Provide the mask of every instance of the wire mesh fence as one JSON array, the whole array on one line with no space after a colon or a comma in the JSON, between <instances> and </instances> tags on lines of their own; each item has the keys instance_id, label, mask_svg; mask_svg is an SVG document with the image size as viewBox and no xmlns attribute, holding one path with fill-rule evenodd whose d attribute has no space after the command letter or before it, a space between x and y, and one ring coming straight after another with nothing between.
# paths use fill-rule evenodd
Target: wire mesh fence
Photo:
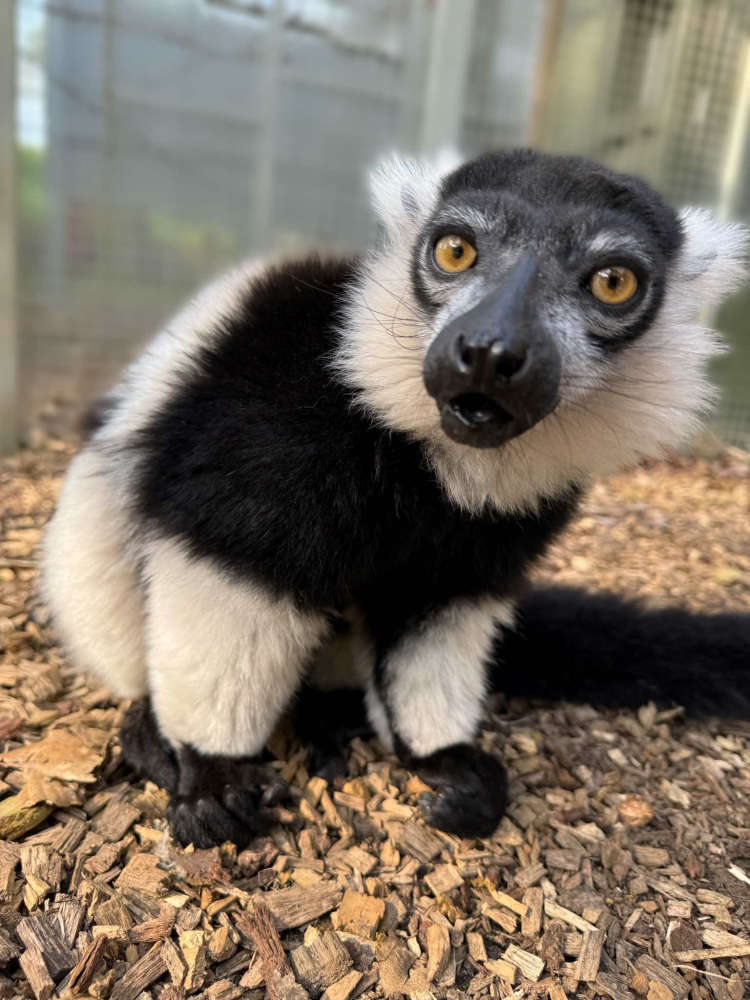
<instances>
[{"instance_id":1,"label":"wire mesh fence","mask_svg":"<svg viewBox=\"0 0 750 1000\"><path fill-rule=\"evenodd\" d=\"M389 148L428 153L448 143L470 153L530 142L545 149L582 153L647 177L674 202L704 202L728 217L750 218L748 113L750 108L750 8L745 0L595 0L436 0L170 0L17 0L18 241L20 390L26 428L64 408L72 412L102 389L181 299L220 268L247 254L306 247L348 251L362 247L372 235L363 178L367 164ZM720 318L735 351L716 368L725 393L715 426L732 443L750 445L750 298L736 300Z\"/></svg>"}]
</instances>

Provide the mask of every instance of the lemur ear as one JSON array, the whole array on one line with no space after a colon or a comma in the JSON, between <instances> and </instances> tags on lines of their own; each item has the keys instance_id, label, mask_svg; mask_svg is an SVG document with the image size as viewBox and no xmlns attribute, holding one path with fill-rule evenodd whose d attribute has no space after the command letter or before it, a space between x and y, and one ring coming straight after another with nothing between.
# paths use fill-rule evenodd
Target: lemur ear
<instances>
[{"instance_id":1,"label":"lemur ear","mask_svg":"<svg viewBox=\"0 0 750 1000\"><path fill-rule=\"evenodd\" d=\"M692 286L691 290L704 306L717 304L737 290L749 276L750 230L740 224L719 221L708 209L689 207L681 210L679 215L684 237L678 268L679 278Z\"/></svg>"},{"instance_id":2,"label":"lemur ear","mask_svg":"<svg viewBox=\"0 0 750 1000\"><path fill-rule=\"evenodd\" d=\"M417 160L413 158L392 154L379 161L369 174L370 191L374 210L385 231L386 237L392 241L414 234L435 206L443 178L461 163L461 159L455 151L444 151L430 161Z\"/></svg>"}]
</instances>

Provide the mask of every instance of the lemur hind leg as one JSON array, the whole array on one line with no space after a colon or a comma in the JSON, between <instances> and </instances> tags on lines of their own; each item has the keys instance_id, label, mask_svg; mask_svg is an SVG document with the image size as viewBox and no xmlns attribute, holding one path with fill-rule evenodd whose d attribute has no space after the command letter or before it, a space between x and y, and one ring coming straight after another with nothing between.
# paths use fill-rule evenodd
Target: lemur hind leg
<instances>
[{"instance_id":1,"label":"lemur hind leg","mask_svg":"<svg viewBox=\"0 0 750 1000\"><path fill-rule=\"evenodd\" d=\"M129 517L123 509L117 482L113 481L110 464L106 456L91 445L74 457L69 467L55 512L45 532L42 559L42 590L59 636L76 666L91 672L120 697L138 697L146 693L146 673L143 644L143 600L136 553L131 550Z\"/></svg>"},{"instance_id":2,"label":"lemur hind leg","mask_svg":"<svg viewBox=\"0 0 750 1000\"><path fill-rule=\"evenodd\" d=\"M235 578L210 561L190 556L178 542L163 539L152 546L148 554L148 578L146 643L152 713L142 710L136 734L126 732L123 755L138 769L154 768L171 783L171 800L168 814L174 835L184 843L206 846L229 839L243 845L264 827L266 805L279 794L278 784L257 759L275 724L292 697L306 665L329 626L324 615L300 610L290 598L277 597L253 582ZM169 769L165 747L171 751L177 775Z\"/></svg>"},{"instance_id":3,"label":"lemur hind leg","mask_svg":"<svg viewBox=\"0 0 750 1000\"><path fill-rule=\"evenodd\" d=\"M501 762L473 745L481 718L487 686L487 667L497 621L511 622L512 610L508 603L493 597L470 600L458 600L397 630L377 624L378 658L374 681L366 697L370 718L382 739L388 736L382 731L386 723L392 734L392 744L403 761L433 787L436 794L422 802L426 820L438 828L463 836L491 836L504 812L507 800L507 780Z\"/></svg>"}]
</instances>

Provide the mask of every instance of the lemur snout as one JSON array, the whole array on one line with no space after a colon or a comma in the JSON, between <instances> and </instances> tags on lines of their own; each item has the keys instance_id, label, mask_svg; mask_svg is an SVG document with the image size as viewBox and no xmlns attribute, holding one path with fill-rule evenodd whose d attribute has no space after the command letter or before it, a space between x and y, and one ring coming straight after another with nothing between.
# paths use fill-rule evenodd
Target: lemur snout
<instances>
[{"instance_id":1,"label":"lemur snout","mask_svg":"<svg viewBox=\"0 0 750 1000\"><path fill-rule=\"evenodd\" d=\"M495 447L526 431L550 412L557 405L561 362L556 343L539 320L537 286L539 264L532 256L524 256L514 266L502 282L470 310L449 322L431 344L424 362L425 387L437 403L444 432L458 442L482 448Z\"/></svg>"}]
</instances>

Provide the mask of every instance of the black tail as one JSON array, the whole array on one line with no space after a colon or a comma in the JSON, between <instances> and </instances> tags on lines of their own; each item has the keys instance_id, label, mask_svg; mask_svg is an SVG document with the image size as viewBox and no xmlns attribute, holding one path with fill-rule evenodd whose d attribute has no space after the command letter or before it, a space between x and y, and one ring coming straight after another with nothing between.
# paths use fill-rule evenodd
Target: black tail
<instances>
[{"instance_id":1,"label":"black tail","mask_svg":"<svg viewBox=\"0 0 750 1000\"><path fill-rule=\"evenodd\" d=\"M552 587L533 590L520 604L516 631L505 630L496 644L493 671L493 687L507 695L584 702L600 706L636 707L652 700L660 706L680 705L692 716L720 715L750 720L750 614L697 614L678 609L648 610L636 603L608 593L594 594L572 588Z\"/></svg>"}]
</instances>

